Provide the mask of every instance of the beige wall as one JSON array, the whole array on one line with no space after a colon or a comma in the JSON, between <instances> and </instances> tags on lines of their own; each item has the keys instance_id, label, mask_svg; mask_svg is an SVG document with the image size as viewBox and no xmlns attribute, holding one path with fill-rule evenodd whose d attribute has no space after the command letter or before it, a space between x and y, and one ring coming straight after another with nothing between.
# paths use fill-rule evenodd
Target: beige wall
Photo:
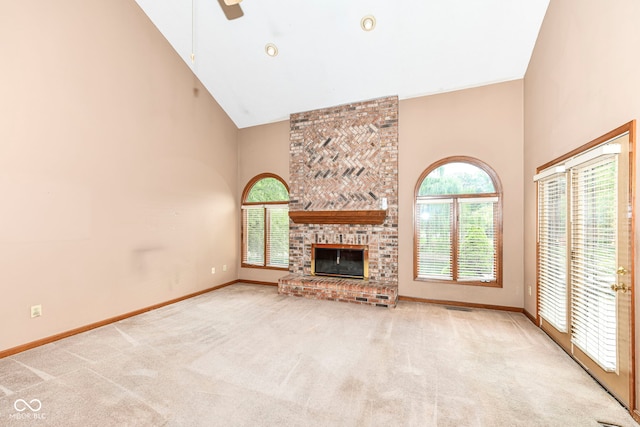
<instances>
[{"instance_id":1,"label":"beige wall","mask_svg":"<svg viewBox=\"0 0 640 427\"><path fill-rule=\"evenodd\" d=\"M523 212L522 191L523 121L522 98L523 82L520 80L438 95L400 101L399 124L399 218L399 256L400 262L399 295L414 297L516 307L521 307L523 296L522 269L522 222ZM413 280L413 201L415 185L420 176L429 165L443 158L457 155L471 156L481 160L493 168L500 177L503 188L504 247L503 268L503 288L491 288L463 285L447 285Z\"/></svg>"},{"instance_id":2,"label":"beige wall","mask_svg":"<svg viewBox=\"0 0 640 427\"><path fill-rule=\"evenodd\" d=\"M135 3L130 0L60 0L53 2L27 0L4 3L0 17L2 76L0 110L0 351L236 279L238 262L237 129ZM43 304L43 317L30 319L30 305ZM219 272L213 277L210 272L214 265ZM231 268L223 274L223 263Z\"/></svg>"},{"instance_id":3,"label":"beige wall","mask_svg":"<svg viewBox=\"0 0 640 427\"><path fill-rule=\"evenodd\" d=\"M289 186L289 120L270 124L240 129L238 133L238 155L239 159L238 172L238 186L237 199L239 208L241 200L241 196L245 186L252 178L262 173L273 173L283 178ZM287 271L249 268L240 268L240 248L238 248L238 267L240 279L276 283L279 277L286 275ZM240 235L240 224L237 231ZM238 224L240 219L238 216Z\"/></svg>"},{"instance_id":4,"label":"beige wall","mask_svg":"<svg viewBox=\"0 0 640 427\"><path fill-rule=\"evenodd\" d=\"M551 0L525 79L525 149L524 176L525 211L525 283L535 286L536 267L535 262L535 186L532 179L537 167L590 141L631 120L640 118L640 25L640 3L636 0L589 1L577 0ZM532 314L536 313L535 291L532 296L525 295L525 309Z\"/></svg>"}]
</instances>

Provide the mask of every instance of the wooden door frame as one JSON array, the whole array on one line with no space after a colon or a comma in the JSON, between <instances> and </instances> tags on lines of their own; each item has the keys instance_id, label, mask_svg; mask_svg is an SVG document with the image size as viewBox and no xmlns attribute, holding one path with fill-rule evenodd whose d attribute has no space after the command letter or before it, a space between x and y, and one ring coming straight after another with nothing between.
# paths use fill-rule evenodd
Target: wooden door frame
<instances>
[{"instance_id":1,"label":"wooden door frame","mask_svg":"<svg viewBox=\"0 0 640 427\"><path fill-rule=\"evenodd\" d=\"M635 190L636 186L635 148L636 138L636 120L634 119L603 135L579 147L536 168L536 174L554 165L565 161L583 152L606 142L628 132L629 136L629 198L632 211L630 244L632 266L631 271L631 303L629 316L630 330L630 350L629 405L628 409L633 418L640 423L640 411L636 402L636 356L635 348L636 344L635 333L635 307L636 303L635 288L635 260L636 256L635 243L636 194ZM538 186L536 185L536 311L535 321L538 327L551 337L551 334L541 327L539 281L540 272L538 262L539 257L538 226L539 222L538 213ZM558 344L578 365L584 368L571 353L571 352Z\"/></svg>"}]
</instances>

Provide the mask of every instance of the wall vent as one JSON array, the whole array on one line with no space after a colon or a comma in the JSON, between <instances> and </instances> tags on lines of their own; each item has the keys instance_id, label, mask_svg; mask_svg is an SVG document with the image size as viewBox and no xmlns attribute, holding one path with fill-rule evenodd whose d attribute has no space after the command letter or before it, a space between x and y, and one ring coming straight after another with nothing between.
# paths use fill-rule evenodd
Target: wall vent
<instances>
[{"instance_id":1,"label":"wall vent","mask_svg":"<svg viewBox=\"0 0 640 427\"><path fill-rule=\"evenodd\" d=\"M473 311L471 308L459 306L446 306L445 308L448 310L458 311L462 311L467 312Z\"/></svg>"}]
</instances>

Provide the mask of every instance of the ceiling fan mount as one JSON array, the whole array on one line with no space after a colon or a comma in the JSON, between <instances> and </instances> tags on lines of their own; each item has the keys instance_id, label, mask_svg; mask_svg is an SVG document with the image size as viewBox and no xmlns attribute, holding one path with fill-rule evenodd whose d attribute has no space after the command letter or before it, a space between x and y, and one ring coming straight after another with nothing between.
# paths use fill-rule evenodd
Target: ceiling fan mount
<instances>
[{"instance_id":1,"label":"ceiling fan mount","mask_svg":"<svg viewBox=\"0 0 640 427\"><path fill-rule=\"evenodd\" d=\"M243 12L239 4L243 0L217 0L220 6L227 19L230 20L236 19L243 16Z\"/></svg>"}]
</instances>

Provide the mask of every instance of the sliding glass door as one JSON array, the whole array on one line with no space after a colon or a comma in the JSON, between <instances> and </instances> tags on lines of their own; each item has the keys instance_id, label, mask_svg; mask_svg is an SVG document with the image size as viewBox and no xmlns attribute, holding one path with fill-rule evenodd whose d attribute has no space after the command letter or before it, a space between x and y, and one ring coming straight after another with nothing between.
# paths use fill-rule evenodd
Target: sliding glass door
<instances>
[{"instance_id":1,"label":"sliding glass door","mask_svg":"<svg viewBox=\"0 0 640 427\"><path fill-rule=\"evenodd\" d=\"M535 178L538 184L538 317L540 326L625 405L629 406L632 398L632 350L631 346L632 318L631 308L633 280L632 225L631 144L629 128L603 139L603 140L541 169Z\"/></svg>"}]
</instances>

